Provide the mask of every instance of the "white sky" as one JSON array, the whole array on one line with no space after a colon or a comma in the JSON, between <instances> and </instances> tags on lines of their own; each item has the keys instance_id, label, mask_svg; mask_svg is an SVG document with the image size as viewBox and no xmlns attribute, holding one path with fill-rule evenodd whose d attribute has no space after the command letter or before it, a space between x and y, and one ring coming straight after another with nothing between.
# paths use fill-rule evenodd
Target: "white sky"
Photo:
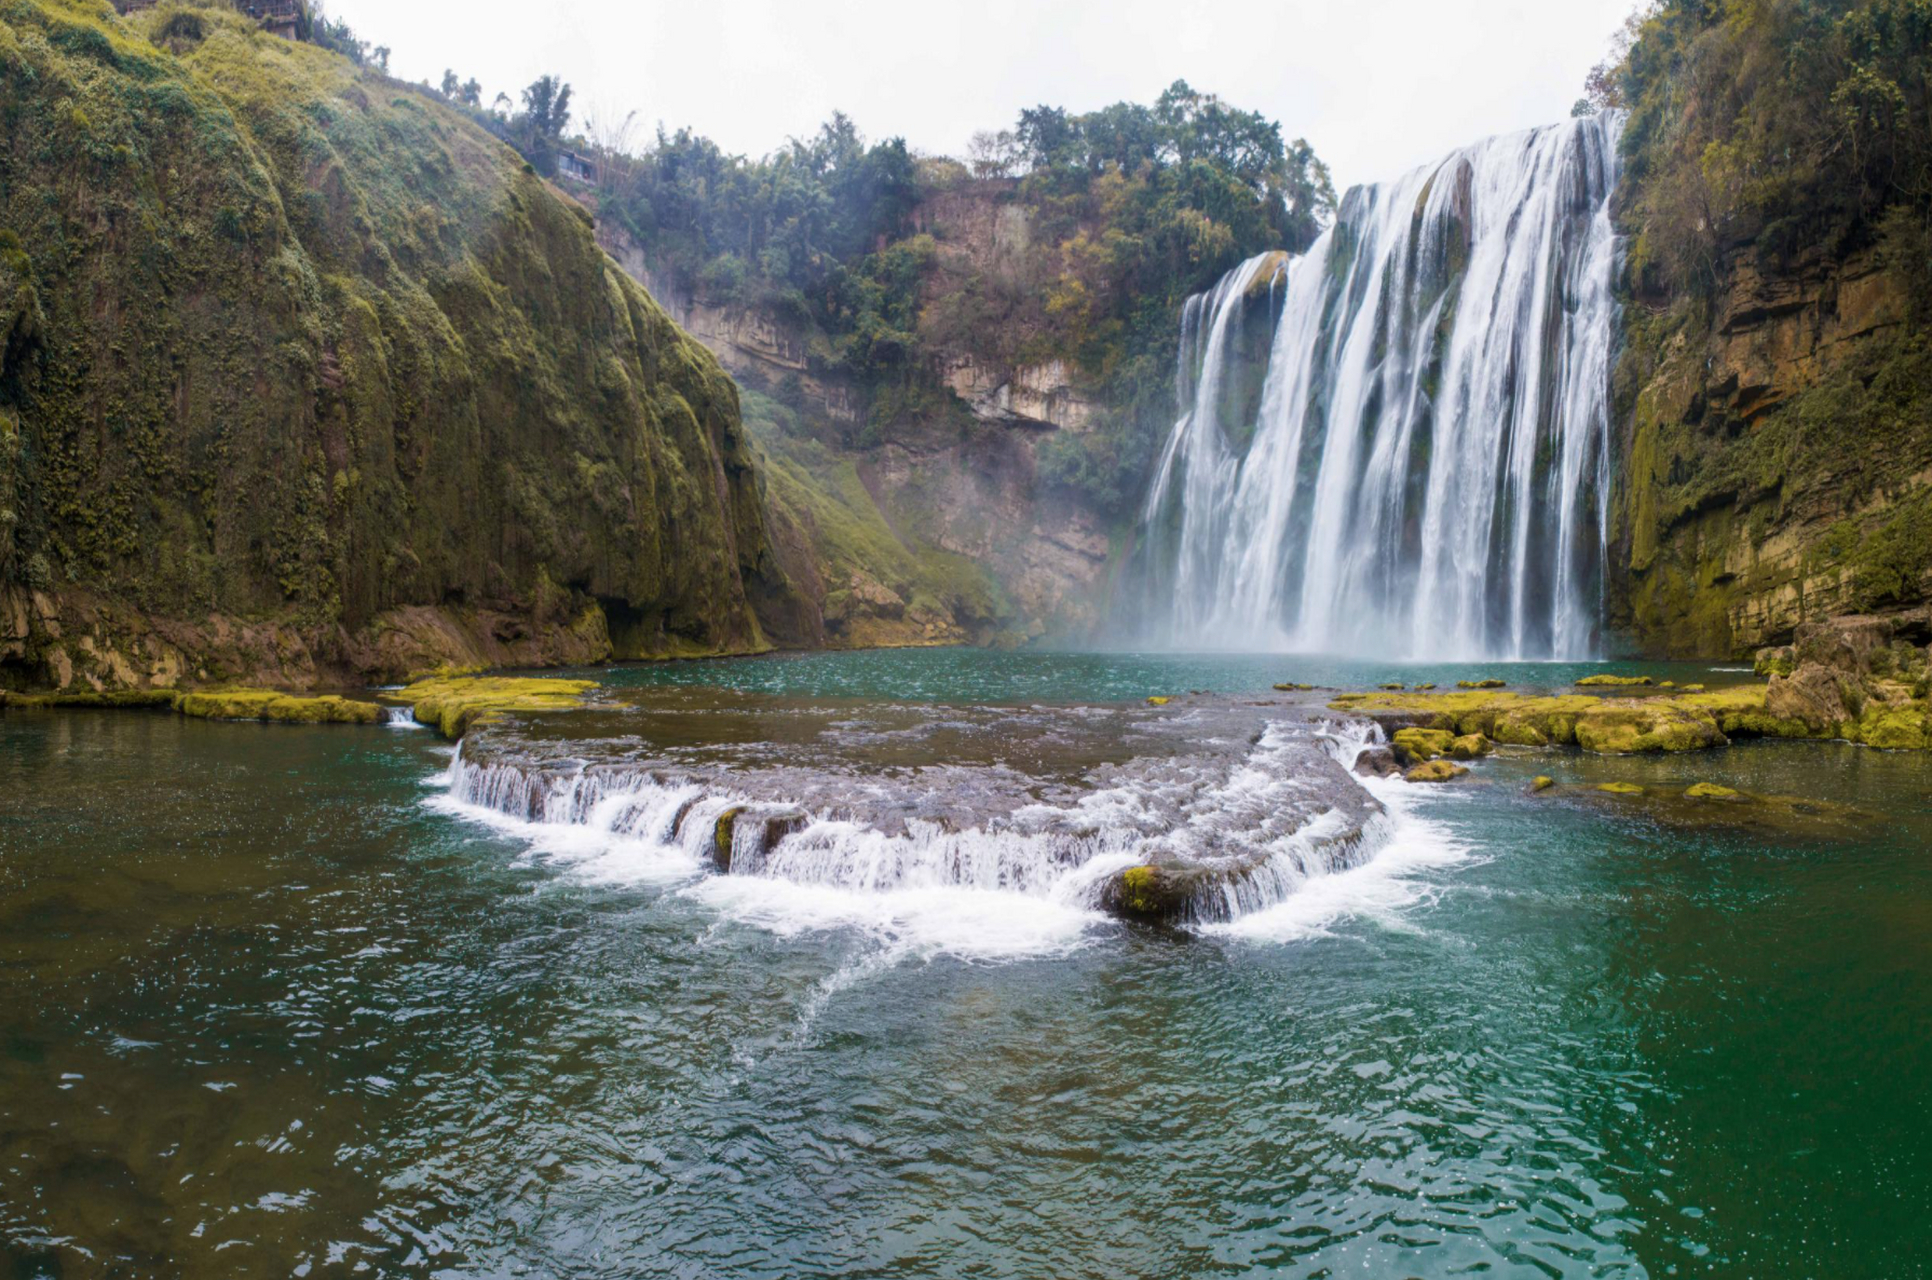
<instances>
[{"instance_id":1,"label":"white sky","mask_svg":"<svg viewBox=\"0 0 1932 1280\"><path fill-rule=\"evenodd\" d=\"M392 48L392 71L406 79L438 82L446 66L483 83L486 101L552 71L573 85L577 113L617 118L634 109L646 127L689 125L731 151L757 156L813 129L836 108L847 112L869 139L902 134L914 149L961 156L973 131L1009 126L1020 108L1045 103L1083 112L1119 100L1149 102L1175 78L1281 122L1286 137L1305 136L1334 172L1337 189L1390 177L1478 138L1564 118L1634 0L1149 0L360 0L326 0L327 11L350 22L361 37Z\"/></svg>"}]
</instances>

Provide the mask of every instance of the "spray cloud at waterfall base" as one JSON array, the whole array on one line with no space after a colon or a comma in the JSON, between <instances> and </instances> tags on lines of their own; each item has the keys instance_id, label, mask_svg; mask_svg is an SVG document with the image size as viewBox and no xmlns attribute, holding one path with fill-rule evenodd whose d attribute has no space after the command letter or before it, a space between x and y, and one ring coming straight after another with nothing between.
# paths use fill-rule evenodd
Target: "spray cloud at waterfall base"
<instances>
[{"instance_id":1,"label":"spray cloud at waterfall base","mask_svg":"<svg viewBox=\"0 0 1932 1280\"><path fill-rule=\"evenodd\" d=\"M1189 303L1182 321L1178 381L1182 404L1147 495L1128 589L1134 641L1169 647L1372 653L1436 659L1588 657L1600 644L1609 462L1609 372L1617 316L1612 287L1618 249L1610 212L1622 115L1614 112L1484 141L1395 181L1351 190L1336 221L1302 257L1257 256Z\"/></svg>"}]
</instances>

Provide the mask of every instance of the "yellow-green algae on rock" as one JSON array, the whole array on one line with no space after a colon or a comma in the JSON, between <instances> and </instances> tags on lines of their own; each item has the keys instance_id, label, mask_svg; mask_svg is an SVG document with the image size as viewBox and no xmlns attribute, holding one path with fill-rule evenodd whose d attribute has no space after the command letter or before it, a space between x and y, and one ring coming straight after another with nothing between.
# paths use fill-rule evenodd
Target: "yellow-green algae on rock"
<instances>
[{"instance_id":1,"label":"yellow-green algae on rock","mask_svg":"<svg viewBox=\"0 0 1932 1280\"><path fill-rule=\"evenodd\" d=\"M1684 793L1686 799L1698 799L1733 800L1741 797L1741 793L1734 789L1711 783L1701 782L1690 786Z\"/></svg>"},{"instance_id":2,"label":"yellow-green algae on rock","mask_svg":"<svg viewBox=\"0 0 1932 1280\"><path fill-rule=\"evenodd\" d=\"M1400 762L1410 765L1423 763L1450 753L1457 736L1444 729L1408 728L1398 731L1392 738L1391 747Z\"/></svg>"},{"instance_id":3,"label":"yellow-green algae on rock","mask_svg":"<svg viewBox=\"0 0 1932 1280\"><path fill-rule=\"evenodd\" d=\"M373 703L331 695L303 696L270 689L242 688L182 692L168 689L77 691L30 695L13 694L0 697L0 705L25 709L169 709L186 716L212 720L318 724L326 723L373 724L382 721L382 709Z\"/></svg>"},{"instance_id":4,"label":"yellow-green algae on rock","mask_svg":"<svg viewBox=\"0 0 1932 1280\"><path fill-rule=\"evenodd\" d=\"M1718 691L1622 698L1583 694L1531 695L1508 691L1461 690L1441 693L1357 693L1340 695L1331 701L1331 708L1371 714L1411 715L1423 721L1422 728L1456 737L1480 733L1495 743L1516 746L1576 745L1601 754L1686 751L1727 744L1730 736L1805 738L1828 736L1800 719L1770 713L1764 686L1742 686ZM1916 723L1909 708L1895 720L1897 739L1908 742Z\"/></svg>"},{"instance_id":5,"label":"yellow-green algae on rock","mask_svg":"<svg viewBox=\"0 0 1932 1280\"><path fill-rule=\"evenodd\" d=\"M1614 795L1626 796L1644 794L1643 786L1626 782L1610 782L1596 785L1595 790Z\"/></svg>"},{"instance_id":6,"label":"yellow-green algae on rock","mask_svg":"<svg viewBox=\"0 0 1932 1280\"><path fill-rule=\"evenodd\" d=\"M416 720L455 740L472 726L506 712L535 712L573 709L581 706L584 695L597 686L595 681L548 678L485 677L436 677L412 684L390 696L396 701L411 707Z\"/></svg>"},{"instance_id":7,"label":"yellow-green algae on rock","mask_svg":"<svg viewBox=\"0 0 1932 1280\"><path fill-rule=\"evenodd\" d=\"M266 689L237 689L185 693L178 696L173 706L183 715L213 720L258 721L304 724L338 723L373 724L382 721L382 709L375 704L333 696L304 697Z\"/></svg>"},{"instance_id":8,"label":"yellow-green algae on rock","mask_svg":"<svg viewBox=\"0 0 1932 1280\"><path fill-rule=\"evenodd\" d=\"M1439 782L1448 781L1469 773L1468 769L1445 758L1438 758L1415 766L1404 774L1405 780L1412 782Z\"/></svg>"},{"instance_id":9,"label":"yellow-green algae on rock","mask_svg":"<svg viewBox=\"0 0 1932 1280\"><path fill-rule=\"evenodd\" d=\"M1653 682L1650 676L1621 676L1609 674L1597 674L1578 679L1575 684L1580 687L1625 687L1650 686Z\"/></svg>"}]
</instances>

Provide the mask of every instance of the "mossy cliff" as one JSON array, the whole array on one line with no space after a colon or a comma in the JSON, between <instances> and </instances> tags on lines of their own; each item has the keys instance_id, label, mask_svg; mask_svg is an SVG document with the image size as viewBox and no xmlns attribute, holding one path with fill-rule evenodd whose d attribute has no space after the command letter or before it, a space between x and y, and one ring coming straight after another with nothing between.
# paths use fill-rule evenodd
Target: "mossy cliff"
<instances>
[{"instance_id":1,"label":"mossy cliff","mask_svg":"<svg viewBox=\"0 0 1932 1280\"><path fill-rule=\"evenodd\" d=\"M1920 0L1667 0L1647 9L1629 53L1603 83L1629 109L1619 215L1627 234L1625 336L1613 387L1620 473L1612 506L1611 622L1649 653L1740 656L1791 639L1801 623L1844 614L1904 614L1932 597L1932 96L1925 91L1932 32Z\"/></svg>"},{"instance_id":2,"label":"mossy cliff","mask_svg":"<svg viewBox=\"0 0 1932 1280\"><path fill-rule=\"evenodd\" d=\"M337 675L397 676L445 662L545 662L745 650L818 639L818 618L791 587L773 550L760 482L730 379L594 242L589 214L540 180L514 153L432 98L322 50L265 35L227 6L168 2L121 20L104 0L0 0L0 683L17 687L263 680L298 685Z\"/></svg>"}]
</instances>

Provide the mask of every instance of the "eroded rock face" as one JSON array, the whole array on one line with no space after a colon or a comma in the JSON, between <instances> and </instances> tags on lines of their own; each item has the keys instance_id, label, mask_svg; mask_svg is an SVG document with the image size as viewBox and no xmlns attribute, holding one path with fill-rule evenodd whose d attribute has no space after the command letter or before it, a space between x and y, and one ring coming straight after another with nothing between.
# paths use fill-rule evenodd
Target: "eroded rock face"
<instances>
[{"instance_id":1,"label":"eroded rock face","mask_svg":"<svg viewBox=\"0 0 1932 1280\"><path fill-rule=\"evenodd\" d=\"M1657 306L1627 308L1627 347L1617 378L1618 460L1609 620L1654 652L1695 656L1742 654L1783 641L1806 621L1869 609L1912 610L1932 591L1932 557L1925 554L1922 512L1932 500L1932 435L1924 405L1932 358L1910 318L1912 289L1906 274L1887 264L1905 256L1882 245L1835 258L1818 245L1784 258L1745 244L1731 247L1719 267L1719 293L1712 323L1657 324Z\"/></svg>"},{"instance_id":2,"label":"eroded rock face","mask_svg":"<svg viewBox=\"0 0 1932 1280\"><path fill-rule=\"evenodd\" d=\"M1932 658L1920 645L1928 630L1927 616L1921 611L1897 617L1849 616L1800 625L1792 645L1759 651L1757 668L1771 673L1766 694L1766 712L1802 724L1815 736L1845 738L1888 750L1925 748L1932 707L1928 702L1928 674L1932 672Z\"/></svg>"}]
</instances>

